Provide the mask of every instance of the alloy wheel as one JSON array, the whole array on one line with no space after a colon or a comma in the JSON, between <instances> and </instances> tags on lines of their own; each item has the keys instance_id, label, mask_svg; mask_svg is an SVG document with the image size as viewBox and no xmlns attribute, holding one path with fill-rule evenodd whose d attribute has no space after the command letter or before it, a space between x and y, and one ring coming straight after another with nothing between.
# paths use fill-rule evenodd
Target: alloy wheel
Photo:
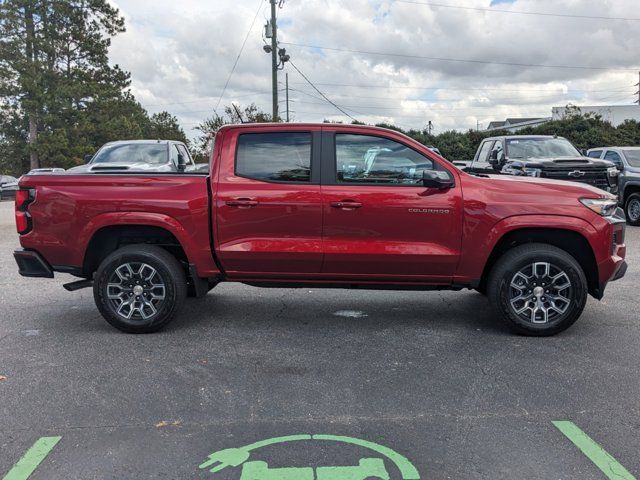
<instances>
[{"instance_id":1,"label":"alloy wheel","mask_svg":"<svg viewBox=\"0 0 640 480\"><path fill-rule=\"evenodd\" d=\"M107 298L111 307L116 314L126 320L146 321L152 317L161 309L166 297L166 288L165 283L156 269L145 263L132 262L123 264L117 267L111 276L107 285Z\"/></svg>"},{"instance_id":2,"label":"alloy wheel","mask_svg":"<svg viewBox=\"0 0 640 480\"><path fill-rule=\"evenodd\" d=\"M573 288L570 278L564 270L549 262L535 262L527 265L514 274L510 282L509 295L509 301L512 309L522 320L535 324L541 324L553 322L563 315L569 309L573 295Z\"/></svg>"}]
</instances>

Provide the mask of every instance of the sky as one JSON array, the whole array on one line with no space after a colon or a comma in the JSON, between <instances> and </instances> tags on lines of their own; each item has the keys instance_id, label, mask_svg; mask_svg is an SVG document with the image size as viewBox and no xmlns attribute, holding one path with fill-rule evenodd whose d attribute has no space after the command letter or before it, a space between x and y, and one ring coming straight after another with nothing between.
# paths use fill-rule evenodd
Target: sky
<instances>
[{"instance_id":1,"label":"sky","mask_svg":"<svg viewBox=\"0 0 640 480\"><path fill-rule=\"evenodd\" d=\"M640 67L640 14L636 0L283 0L278 11L279 41L297 68L331 101L355 119L368 123L389 122L405 128L424 129L430 120L436 134L451 129L486 128L488 122L513 117L550 117L552 106L630 104L635 100ZM132 92L150 113L166 110L177 116L189 137L195 136L194 126L232 102L244 107L252 102L267 112L271 112L271 57L264 52L263 28L270 11L268 0L112 0L125 18L127 31L112 40L111 61L132 73ZM288 71L291 120L295 121L352 120L324 99L290 64L279 72L280 114L285 117L284 82ZM223 96L224 87L246 36L246 43Z\"/></svg>"}]
</instances>

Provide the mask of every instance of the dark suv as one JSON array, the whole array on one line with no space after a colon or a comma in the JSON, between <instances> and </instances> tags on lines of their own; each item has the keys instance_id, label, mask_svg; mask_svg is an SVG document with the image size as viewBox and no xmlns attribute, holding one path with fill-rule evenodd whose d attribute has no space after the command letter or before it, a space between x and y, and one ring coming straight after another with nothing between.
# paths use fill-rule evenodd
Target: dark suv
<instances>
[{"instance_id":1,"label":"dark suv","mask_svg":"<svg viewBox=\"0 0 640 480\"><path fill-rule=\"evenodd\" d=\"M640 147L602 147L588 150L587 155L592 158L602 159L613 162L620 171L619 184L619 204L624 208L628 223L635 226L640 226Z\"/></svg>"},{"instance_id":2,"label":"dark suv","mask_svg":"<svg viewBox=\"0 0 640 480\"><path fill-rule=\"evenodd\" d=\"M464 170L470 173L503 174L546 178L586 183L613 193L617 192L618 171L612 162L585 157L565 138L552 136L524 136L514 135L487 138L481 144L478 149L471 165Z\"/></svg>"}]
</instances>

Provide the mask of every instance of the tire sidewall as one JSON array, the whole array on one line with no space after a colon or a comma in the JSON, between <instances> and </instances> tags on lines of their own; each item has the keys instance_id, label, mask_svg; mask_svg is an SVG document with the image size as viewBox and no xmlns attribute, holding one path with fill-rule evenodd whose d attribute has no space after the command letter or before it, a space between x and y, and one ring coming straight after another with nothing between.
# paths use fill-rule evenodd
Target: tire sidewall
<instances>
[{"instance_id":1,"label":"tire sidewall","mask_svg":"<svg viewBox=\"0 0 640 480\"><path fill-rule=\"evenodd\" d=\"M640 201L640 194L636 193L635 193L631 195L630 195L626 202L625 207L625 216L626 214L627 222L631 225L636 226L640 226L640 218L636 219L637 220L632 220L629 214L629 209L632 202L633 201Z\"/></svg>"},{"instance_id":2,"label":"tire sidewall","mask_svg":"<svg viewBox=\"0 0 640 480\"><path fill-rule=\"evenodd\" d=\"M115 252L112 256L106 259L97 271L94 281L94 297L96 305L105 319L114 327L129 333L148 333L157 331L172 319L179 302L179 293L177 287L177 281L164 263L153 255L145 252L136 253L132 252ZM107 295L107 285L116 268L126 263L146 263L155 269L165 285L165 301L156 314L146 321L129 321L117 314L110 305Z\"/></svg>"},{"instance_id":3,"label":"tire sidewall","mask_svg":"<svg viewBox=\"0 0 640 480\"><path fill-rule=\"evenodd\" d=\"M538 254L530 253L521 255L508 264L501 272L500 276L497 280L497 304L501 313L510 323L513 328L520 333L541 336L552 335L569 327L578 319L586 303L588 289L585 276L581 269L560 255L546 251ZM572 287L572 296L570 305L566 312L557 319L551 322L543 324L537 324L523 320L511 307L509 295L511 279L522 268L535 262L548 262L562 269L570 279Z\"/></svg>"}]
</instances>

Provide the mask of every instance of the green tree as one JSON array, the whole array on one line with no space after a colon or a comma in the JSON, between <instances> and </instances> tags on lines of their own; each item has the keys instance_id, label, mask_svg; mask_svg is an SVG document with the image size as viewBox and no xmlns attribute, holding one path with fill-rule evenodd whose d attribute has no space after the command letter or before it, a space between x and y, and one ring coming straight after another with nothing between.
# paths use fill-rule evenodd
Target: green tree
<instances>
[{"instance_id":1,"label":"green tree","mask_svg":"<svg viewBox=\"0 0 640 480\"><path fill-rule=\"evenodd\" d=\"M217 132L222 126L227 124L250 123L260 123L269 122L273 119L271 115L261 110L253 103L247 106L243 109L234 103L224 107L224 115L219 115L215 113L195 127L200 132L200 136L195 140L194 148L198 163L206 162L210 153L213 140Z\"/></svg>"},{"instance_id":2,"label":"green tree","mask_svg":"<svg viewBox=\"0 0 640 480\"><path fill-rule=\"evenodd\" d=\"M129 74L118 67L108 65L108 51L111 37L124 31L124 20L108 0L1 0L0 5L0 95L3 113L0 126L4 141L14 145L10 151L28 156L30 168L61 162L72 146L73 132L86 118L89 110L95 103L108 103L120 97L124 88L129 85ZM18 147L21 143L26 146L22 150Z\"/></svg>"},{"instance_id":3,"label":"green tree","mask_svg":"<svg viewBox=\"0 0 640 480\"><path fill-rule=\"evenodd\" d=\"M156 139L175 140L187 143L187 139L183 130L180 126L177 118L168 112L164 111L153 115L150 120L149 131L146 137Z\"/></svg>"}]
</instances>

